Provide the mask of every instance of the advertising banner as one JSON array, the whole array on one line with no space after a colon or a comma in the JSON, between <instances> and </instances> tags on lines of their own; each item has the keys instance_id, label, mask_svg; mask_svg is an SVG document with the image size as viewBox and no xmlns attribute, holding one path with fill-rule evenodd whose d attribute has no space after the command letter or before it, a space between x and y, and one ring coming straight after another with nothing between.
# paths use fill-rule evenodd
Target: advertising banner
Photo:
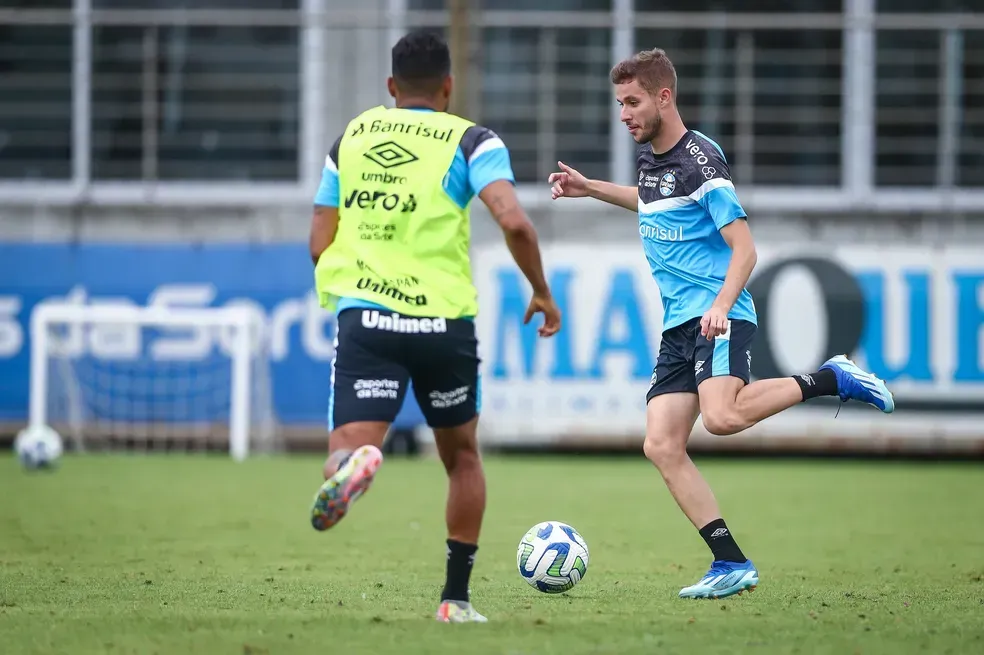
<instances>
[{"instance_id":1,"label":"advertising banner","mask_svg":"<svg viewBox=\"0 0 984 655\"><path fill-rule=\"evenodd\" d=\"M763 378L815 371L829 355L844 353L890 384L899 408L889 417L866 405L847 404L834 421L837 404L811 403L769 420L736 437L713 437L717 443L763 443L763 439L969 440L978 445L984 433L984 397L984 252L975 247L881 247L760 244L759 261L749 286L759 315L759 328L752 352L752 376ZM549 341L537 338L534 325L521 325L530 289L503 246L478 251L473 258L483 311L478 319L484 368L485 438L506 442L641 443L645 422L645 400L660 342L662 308L659 292L638 243L604 245L549 245L543 255L553 293L564 314L564 330Z\"/></svg>"},{"instance_id":2,"label":"advertising banner","mask_svg":"<svg viewBox=\"0 0 984 655\"><path fill-rule=\"evenodd\" d=\"M121 303L189 307L243 305L253 308L265 323L273 410L276 420L283 425L326 429L335 324L333 315L319 307L313 289L313 267L305 243L252 245L246 244L189 245L185 244L0 244L0 423L15 425L27 418L29 385L29 325L32 310L41 302L88 304ZM213 370L209 363L220 351L220 335L210 330L172 330L165 334L147 334L131 357L149 365L160 354L202 362L202 371ZM74 340L79 349L73 356L98 360L102 355L98 338ZM398 419L400 426L414 426L421 418L411 395ZM163 388L160 393L175 395L181 390ZM215 374L219 383L228 380L228 374ZM105 393L126 393L125 389L106 389ZM112 353L114 361L120 360L120 352Z\"/></svg>"},{"instance_id":3,"label":"advertising banner","mask_svg":"<svg viewBox=\"0 0 984 655\"><path fill-rule=\"evenodd\" d=\"M752 354L752 375L762 378L812 372L831 354L845 353L891 385L898 408L890 417L864 405L810 402L733 437L709 437L697 423L694 446L740 448L984 449L984 253L975 246L920 247L760 243L759 261L750 285L760 322ZM658 290L637 242L606 244L552 244L544 246L544 262L554 294L564 313L563 331L548 341L536 337L536 323L522 325L529 288L504 246L476 247L472 260L482 308L477 319L482 360L482 440L486 445L639 447L645 432L645 400L660 342L662 307ZM29 381L29 325L32 308L45 301L206 307L240 303L252 307L265 319L273 411L281 426L323 429L326 419L335 317L319 308L312 290L313 272L304 244L138 245L0 244L0 423L12 425L27 419ZM169 343L144 343L139 357L183 349L211 358L214 349L202 347L203 334L152 335ZM422 417L409 393L398 425L412 428Z\"/></svg>"}]
</instances>

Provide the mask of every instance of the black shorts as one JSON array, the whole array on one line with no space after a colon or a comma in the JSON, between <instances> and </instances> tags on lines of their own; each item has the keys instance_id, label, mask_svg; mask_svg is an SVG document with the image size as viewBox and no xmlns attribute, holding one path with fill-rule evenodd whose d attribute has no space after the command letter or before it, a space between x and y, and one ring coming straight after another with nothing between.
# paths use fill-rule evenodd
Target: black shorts
<instances>
[{"instance_id":1,"label":"black shorts","mask_svg":"<svg viewBox=\"0 0 984 655\"><path fill-rule=\"evenodd\" d=\"M678 392L696 393L700 383L710 377L729 376L740 378L747 384L750 380L751 346L756 330L756 324L742 320L730 320L728 333L711 340L701 335L700 317L663 332L659 353L647 397L647 402L657 395Z\"/></svg>"},{"instance_id":2,"label":"black shorts","mask_svg":"<svg viewBox=\"0 0 984 655\"><path fill-rule=\"evenodd\" d=\"M340 311L337 322L336 348L332 368L328 423L329 431L351 422L364 421L393 422L402 407L408 386L411 381L416 400L428 425L433 428L457 427L473 419L480 411L480 381L475 326L472 320L408 317L395 312L353 308Z\"/></svg>"}]
</instances>

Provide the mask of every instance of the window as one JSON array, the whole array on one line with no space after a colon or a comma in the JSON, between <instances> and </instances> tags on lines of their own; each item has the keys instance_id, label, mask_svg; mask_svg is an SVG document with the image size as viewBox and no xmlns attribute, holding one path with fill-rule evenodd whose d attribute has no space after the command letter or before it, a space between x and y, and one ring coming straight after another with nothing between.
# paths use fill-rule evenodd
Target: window
<instances>
[{"instance_id":1,"label":"window","mask_svg":"<svg viewBox=\"0 0 984 655\"><path fill-rule=\"evenodd\" d=\"M40 9L45 10L72 9L75 0L0 0L0 8L7 9Z\"/></svg>"},{"instance_id":2,"label":"window","mask_svg":"<svg viewBox=\"0 0 984 655\"><path fill-rule=\"evenodd\" d=\"M586 175L607 178L610 174L609 122L614 101L608 79L611 54L611 31L607 28L485 28L474 34L480 41L476 65L481 69L469 93L473 97L472 118L496 132L508 147L517 183L541 183L555 170L558 158L569 162ZM448 38L447 28L432 28L436 32Z\"/></svg>"},{"instance_id":3,"label":"window","mask_svg":"<svg viewBox=\"0 0 984 655\"><path fill-rule=\"evenodd\" d=\"M173 26L158 27L96 26L93 39L93 178L99 180L159 179L164 180L296 180L298 176L299 90L299 58L297 29L285 27L245 27Z\"/></svg>"},{"instance_id":4,"label":"window","mask_svg":"<svg viewBox=\"0 0 984 655\"><path fill-rule=\"evenodd\" d=\"M829 30L795 30L742 32L714 30L638 30L637 48L662 47L673 61L678 74L678 105L685 124L717 141L727 155L735 181L741 184L821 186L840 184L841 85L841 32Z\"/></svg>"},{"instance_id":5,"label":"window","mask_svg":"<svg viewBox=\"0 0 984 655\"><path fill-rule=\"evenodd\" d=\"M543 182L555 168L558 158L567 161L589 176L608 177L610 173L609 123L613 102L608 76L610 65L610 31L606 29L492 28L483 31L482 50L483 54L481 122L498 133L510 149L514 171L518 182Z\"/></svg>"},{"instance_id":6,"label":"window","mask_svg":"<svg viewBox=\"0 0 984 655\"><path fill-rule=\"evenodd\" d=\"M72 62L73 54L72 27L68 25L0 25L0 179L66 179L72 176ZM64 2L46 2L47 8L63 8Z\"/></svg>"},{"instance_id":7,"label":"window","mask_svg":"<svg viewBox=\"0 0 984 655\"><path fill-rule=\"evenodd\" d=\"M751 12L762 13L786 13L807 12L838 13L843 10L844 0L690 0L686 3L673 6L665 0L635 0L636 11L682 11L691 12L714 11L725 11L735 13Z\"/></svg>"},{"instance_id":8,"label":"window","mask_svg":"<svg viewBox=\"0 0 984 655\"><path fill-rule=\"evenodd\" d=\"M963 43L961 80L962 98L960 129L958 140L957 183L962 186L984 187L984 30L968 31L960 33Z\"/></svg>"},{"instance_id":9,"label":"window","mask_svg":"<svg viewBox=\"0 0 984 655\"><path fill-rule=\"evenodd\" d=\"M980 11L980 0L876 0L876 11L886 13L941 13L965 11Z\"/></svg>"},{"instance_id":10,"label":"window","mask_svg":"<svg viewBox=\"0 0 984 655\"><path fill-rule=\"evenodd\" d=\"M94 9L155 9L159 10L192 8L197 9L221 9L244 10L256 9L265 10L290 9L298 9L300 0L91 0Z\"/></svg>"},{"instance_id":11,"label":"window","mask_svg":"<svg viewBox=\"0 0 984 655\"><path fill-rule=\"evenodd\" d=\"M754 183L769 185L838 185L841 181L842 86L842 32L830 30L784 30L752 33L754 48Z\"/></svg>"},{"instance_id":12,"label":"window","mask_svg":"<svg viewBox=\"0 0 984 655\"><path fill-rule=\"evenodd\" d=\"M925 187L935 185L937 178L940 94L939 89L940 33L935 31L902 31L888 30L877 33L875 84L876 106L876 159L875 182L880 186Z\"/></svg>"},{"instance_id":13,"label":"window","mask_svg":"<svg viewBox=\"0 0 984 655\"><path fill-rule=\"evenodd\" d=\"M480 9L491 10L572 11L611 10L612 0L482 0ZM443 10L449 7L449 0L409 0L408 8L412 10Z\"/></svg>"}]
</instances>

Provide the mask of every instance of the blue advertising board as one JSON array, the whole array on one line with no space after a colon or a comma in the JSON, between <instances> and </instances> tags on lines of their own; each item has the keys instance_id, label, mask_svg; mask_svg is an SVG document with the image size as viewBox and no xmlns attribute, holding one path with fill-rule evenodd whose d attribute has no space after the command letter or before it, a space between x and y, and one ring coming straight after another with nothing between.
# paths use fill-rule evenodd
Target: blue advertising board
<instances>
[{"instance_id":1,"label":"blue advertising board","mask_svg":"<svg viewBox=\"0 0 984 655\"><path fill-rule=\"evenodd\" d=\"M59 299L77 303L130 301L138 305L165 304L175 306L209 307L246 303L263 311L267 322L273 407L277 420L284 424L326 425L335 323L333 314L318 307L313 291L313 269L305 243L253 245L247 244L0 244L0 421L21 421L27 417L29 382L29 329L31 312L40 302ZM411 427L423 420L411 393L396 423L401 427ZM150 350L144 347L141 357L147 357Z\"/></svg>"},{"instance_id":2,"label":"blue advertising board","mask_svg":"<svg viewBox=\"0 0 984 655\"><path fill-rule=\"evenodd\" d=\"M962 412L984 409L984 265L977 247L946 248L837 246L820 257L802 253L808 244L764 244L750 286L759 313L759 333L751 352L754 377L773 377L813 370L830 354L846 352L892 385L900 411L922 409ZM313 272L305 243L282 244L0 244L0 421L20 421L27 416L29 377L29 326L31 311L41 302L58 299L76 303L130 302L135 304L204 307L249 304L266 320L273 406L278 422L296 425L326 425L335 322L332 314L319 308L312 290ZM540 317L523 326L528 289L505 247L479 248L472 257L481 306L477 322L482 360L486 435L498 426L520 438L537 430L554 434L638 429L643 424L645 391L658 350L662 315L659 293L637 244L551 244L544 248L545 269L564 315L564 331L548 341L535 336ZM398 423L410 427L423 421L410 393ZM151 359L163 343L150 335L140 354ZM166 335L171 348L192 346L192 339Z\"/></svg>"}]
</instances>

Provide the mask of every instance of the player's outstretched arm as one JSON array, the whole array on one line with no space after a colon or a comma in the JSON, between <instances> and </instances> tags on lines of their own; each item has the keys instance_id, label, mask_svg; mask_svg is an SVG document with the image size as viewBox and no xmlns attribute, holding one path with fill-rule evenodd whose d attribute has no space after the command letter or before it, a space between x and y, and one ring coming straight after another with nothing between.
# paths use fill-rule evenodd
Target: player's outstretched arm
<instances>
[{"instance_id":1,"label":"player's outstretched arm","mask_svg":"<svg viewBox=\"0 0 984 655\"><path fill-rule=\"evenodd\" d=\"M552 187L552 198L555 200L561 197L591 197L634 212L638 211L638 188L634 186L624 186L605 181L589 179L576 170L561 162L557 163L561 170L550 175L548 180Z\"/></svg>"},{"instance_id":2,"label":"player's outstretched arm","mask_svg":"<svg viewBox=\"0 0 984 655\"><path fill-rule=\"evenodd\" d=\"M489 184L479 193L479 197L487 207L502 230L508 247L516 263L532 286L533 295L523 323L528 323L535 313L544 313L544 324L538 329L541 336L548 337L558 332L561 326L561 317L559 309L553 299L544 275L537 234L535 229L519 203L512 182L507 180L499 180Z\"/></svg>"}]
</instances>

